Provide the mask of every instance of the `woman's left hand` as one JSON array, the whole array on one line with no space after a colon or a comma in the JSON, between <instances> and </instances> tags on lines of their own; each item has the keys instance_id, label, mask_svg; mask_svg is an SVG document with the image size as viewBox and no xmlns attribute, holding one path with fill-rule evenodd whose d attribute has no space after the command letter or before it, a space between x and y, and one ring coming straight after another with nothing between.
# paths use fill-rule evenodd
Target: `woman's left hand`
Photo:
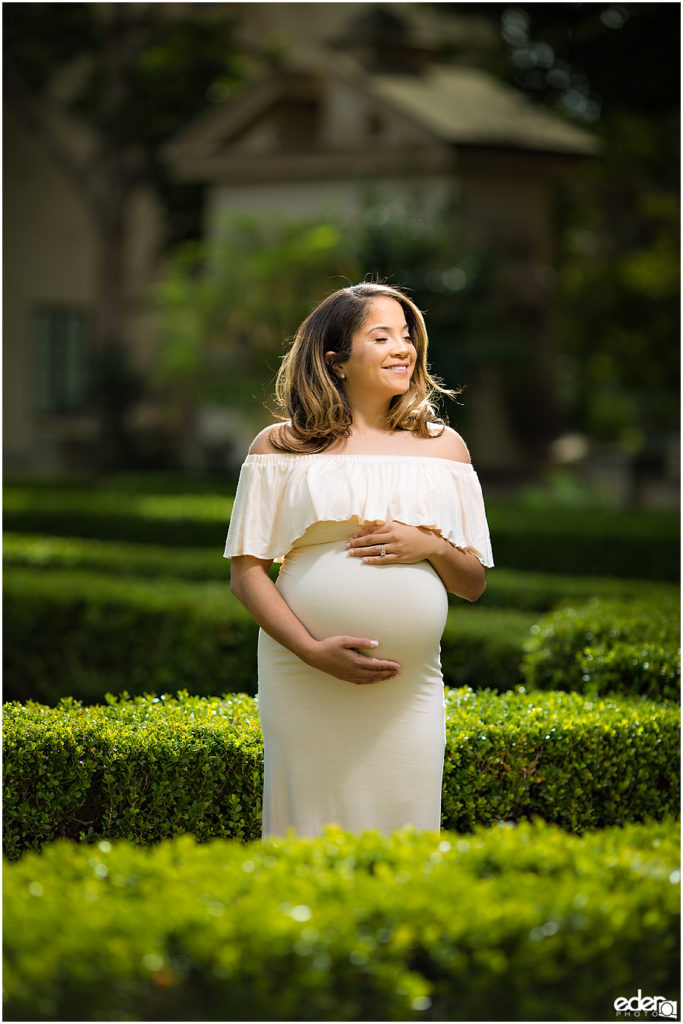
<instances>
[{"instance_id":1,"label":"woman's left hand","mask_svg":"<svg viewBox=\"0 0 683 1024\"><path fill-rule=\"evenodd\" d=\"M410 564L429 559L435 552L436 533L428 528L411 526L395 521L386 522L366 527L360 530L349 539L346 544L349 555L361 558L364 564Z\"/></svg>"}]
</instances>

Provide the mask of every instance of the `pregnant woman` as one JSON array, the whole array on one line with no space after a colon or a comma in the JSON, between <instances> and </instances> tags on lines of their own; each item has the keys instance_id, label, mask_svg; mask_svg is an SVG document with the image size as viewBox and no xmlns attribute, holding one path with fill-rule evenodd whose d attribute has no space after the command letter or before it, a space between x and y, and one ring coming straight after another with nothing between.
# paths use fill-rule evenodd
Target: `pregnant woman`
<instances>
[{"instance_id":1,"label":"pregnant woman","mask_svg":"<svg viewBox=\"0 0 683 1024\"><path fill-rule=\"evenodd\" d=\"M316 835L330 822L352 831L375 829L388 833L407 824L426 830L439 830L445 727L440 641L447 615L447 591L473 602L484 591L486 567L493 564L481 489L462 438L437 418L432 398L447 391L427 372L427 333L420 310L400 291L384 285L360 284L330 294L304 321L277 374L276 397L289 419L258 434L242 467L224 553L231 560L231 589L259 623L258 664L259 705L265 748L263 835ZM276 584L268 574L273 561L283 563Z\"/></svg>"}]
</instances>

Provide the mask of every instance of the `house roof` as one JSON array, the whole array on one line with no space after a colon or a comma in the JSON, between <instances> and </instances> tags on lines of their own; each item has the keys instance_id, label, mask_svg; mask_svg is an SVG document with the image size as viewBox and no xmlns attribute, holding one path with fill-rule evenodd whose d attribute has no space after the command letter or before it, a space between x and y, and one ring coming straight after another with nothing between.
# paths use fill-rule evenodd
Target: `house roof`
<instances>
[{"instance_id":1,"label":"house roof","mask_svg":"<svg viewBox=\"0 0 683 1024\"><path fill-rule=\"evenodd\" d=\"M529 154L529 158L574 158L595 155L602 145L596 137L549 110L541 108L488 73L469 66L433 64L418 74L382 73L367 70L349 55L330 55L324 66L318 61L297 61L246 84L233 99L213 105L171 139L165 151L177 174L188 180L225 180L264 174L268 177L298 172L304 167L313 176L345 168L339 157L345 151L354 168L367 158L367 143L355 142L335 136L333 150L311 139L309 145L297 147L297 152L284 155L276 150L246 153L235 146L240 133L258 122L282 97L317 100L337 81L357 92L361 103L371 100L374 108L412 125L413 146L373 147L373 167L388 161L388 166L424 169L449 166L457 149L497 149Z\"/></svg>"},{"instance_id":2,"label":"house roof","mask_svg":"<svg viewBox=\"0 0 683 1024\"><path fill-rule=\"evenodd\" d=\"M592 155L600 150L600 142L596 136L572 124L559 115L540 107L484 71L466 66L443 66L435 65L420 75L365 74L365 85L379 98L393 105L420 122L442 140L458 145L490 146L579 155Z\"/></svg>"}]
</instances>

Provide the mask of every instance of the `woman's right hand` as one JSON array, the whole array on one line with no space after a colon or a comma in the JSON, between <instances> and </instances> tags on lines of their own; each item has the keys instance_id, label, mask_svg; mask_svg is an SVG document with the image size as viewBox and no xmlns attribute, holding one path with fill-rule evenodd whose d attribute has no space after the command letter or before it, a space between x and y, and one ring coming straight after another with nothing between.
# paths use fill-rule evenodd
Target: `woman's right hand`
<instances>
[{"instance_id":1,"label":"woman's right hand","mask_svg":"<svg viewBox=\"0 0 683 1024\"><path fill-rule=\"evenodd\" d=\"M366 638L344 635L339 635L316 641L306 661L311 666L339 679L359 685L365 685L392 678L400 672L400 665L395 661L377 658L361 653L357 648L368 649L377 646L377 642Z\"/></svg>"}]
</instances>

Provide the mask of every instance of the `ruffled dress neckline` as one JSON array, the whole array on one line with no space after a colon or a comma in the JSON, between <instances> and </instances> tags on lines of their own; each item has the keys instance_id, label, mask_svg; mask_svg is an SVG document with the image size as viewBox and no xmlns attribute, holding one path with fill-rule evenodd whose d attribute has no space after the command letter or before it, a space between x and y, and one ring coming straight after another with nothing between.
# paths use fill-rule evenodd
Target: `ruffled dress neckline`
<instances>
[{"instance_id":1,"label":"ruffled dress neckline","mask_svg":"<svg viewBox=\"0 0 683 1024\"><path fill-rule=\"evenodd\" d=\"M493 566L493 561L481 487L472 464L439 458L400 454L340 453L264 453L247 455L241 470L223 557L246 555L280 562L311 525L318 522L346 522L356 517L363 522L394 520L435 530L457 547L471 551L487 566Z\"/></svg>"}]
</instances>

